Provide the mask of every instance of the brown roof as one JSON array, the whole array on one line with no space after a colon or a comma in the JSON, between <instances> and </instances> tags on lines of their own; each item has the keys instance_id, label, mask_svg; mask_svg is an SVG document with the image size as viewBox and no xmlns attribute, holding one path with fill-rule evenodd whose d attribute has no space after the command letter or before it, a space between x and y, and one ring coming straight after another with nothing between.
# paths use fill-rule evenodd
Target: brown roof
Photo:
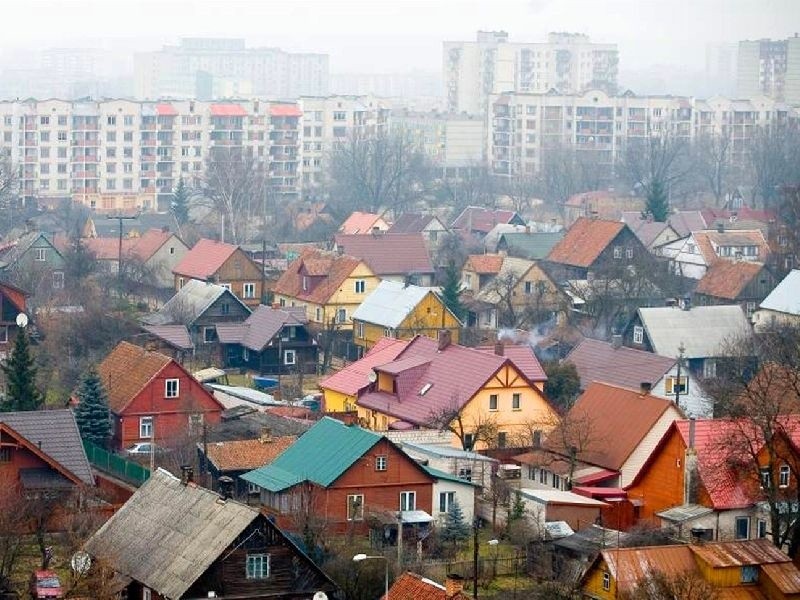
<instances>
[{"instance_id":1,"label":"brown roof","mask_svg":"<svg viewBox=\"0 0 800 600\"><path fill-rule=\"evenodd\" d=\"M256 469L270 463L296 440L298 436L288 436L274 437L267 441L263 441L259 439L222 442L211 443L207 445L207 458L220 471L231 471Z\"/></svg>"},{"instance_id":2,"label":"brown roof","mask_svg":"<svg viewBox=\"0 0 800 600\"><path fill-rule=\"evenodd\" d=\"M465 208L453 222L450 227L457 230L476 231L486 234L499 224L510 224L525 225L525 221L517 212L508 210L498 209L494 210L490 208L469 206Z\"/></svg>"},{"instance_id":3,"label":"brown roof","mask_svg":"<svg viewBox=\"0 0 800 600\"><path fill-rule=\"evenodd\" d=\"M238 248L238 246L207 239L200 239L183 257L179 263L173 269L173 273L195 279L206 280L216 273Z\"/></svg>"},{"instance_id":4,"label":"brown roof","mask_svg":"<svg viewBox=\"0 0 800 600\"><path fill-rule=\"evenodd\" d=\"M761 230L726 230L721 232L717 231L702 231L693 233L693 237L699 250L705 259L708 266L723 261L732 260L736 257L720 257L714 249L714 245L719 246L758 246L758 260L765 260L769 253L769 246Z\"/></svg>"},{"instance_id":5,"label":"brown roof","mask_svg":"<svg viewBox=\"0 0 800 600\"><path fill-rule=\"evenodd\" d=\"M498 274L502 268L504 256L497 254L485 254L481 255L470 255L463 269L473 271L479 274Z\"/></svg>"},{"instance_id":6,"label":"brown roof","mask_svg":"<svg viewBox=\"0 0 800 600\"><path fill-rule=\"evenodd\" d=\"M97 369L108 394L109 406L113 412L120 413L137 394L165 367L171 362L171 358L163 354L149 351L128 342L122 341L113 349L99 365Z\"/></svg>"},{"instance_id":7,"label":"brown roof","mask_svg":"<svg viewBox=\"0 0 800 600\"><path fill-rule=\"evenodd\" d=\"M424 237L421 233L401 234L393 234L388 233L371 235L336 235L335 241L338 248L342 249L344 253L362 259L376 275L390 275L422 273L433 273L434 270Z\"/></svg>"},{"instance_id":8,"label":"brown roof","mask_svg":"<svg viewBox=\"0 0 800 600\"><path fill-rule=\"evenodd\" d=\"M638 585L641 581L648 580L654 572L660 572L667 576L673 576L688 572L699 572L691 549L686 545L675 546L662 546L623 548L617 548L602 551L601 555L617 584L618 592L630 591Z\"/></svg>"},{"instance_id":9,"label":"brown roof","mask_svg":"<svg viewBox=\"0 0 800 600\"><path fill-rule=\"evenodd\" d=\"M553 262L580 267L589 267L625 227L625 223L620 222L586 218L582 217L576 220L563 237L553 248L548 255L547 259Z\"/></svg>"},{"instance_id":10,"label":"brown roof","mask_svg":"<svg viewBox=\"0 0 800 600\"><path fill-rule=\"evenodd\" d=\"M472 597L461 591L448 596L445 586L436 583L415 573L409 572L405 572L395 580L391 588L389 589L388 598L392 600L466 600ZM382 596L380 600L388 600L386 596Z\"/></svg>"},{"instance_id":11,"label":"brown roof","mask_svg":"<svg viewBox=\"0 0 800 600\"><path fill-rule=\"evenodd\" d=\"M282 295L307 301L316 304L325 304L353 271L362 262L357 258L346 255L337 255L314 249L305 249L299 258L292 262L287 269L274 285L273 292L278 295ZM304 273L312 278L318 278L318 281L310 281L307 290L303 290L303 279Z\"/></svg>"},{"instance_id":12,"label":"brown roof","mask_svg":"<svg viewBox=\"0 0 800 600\"><path fill-rule=\"evenodd\" d=\"M736 300L750 283L761 271L764 267L760 263L745 261L734 262L734 261L721 260L714 263L706 272L695 289L696 293L723 299Z\"/></svg>"},{"instance_id":13,"label":"brown roof","mask_svg":"<svg viewBox=\"0 0 800 600\"><path fill-rule=\"evenodd\" d=\"M565 357L565 362L570 362L575 366L581 381L581 388L586 389L594 380L635 389L645 382L655 385L675 364L677 359L661 356L653 353L621 346L615 349L611 343L585 338Z\"/></svg>"},{"instance_id":14,"label":"brown roof","mask_svg":"<svg viewBox=\"0 0 800 600\"><path fill-rule=\"evenodd\" d=\"M766 539L757 539L759 540L735 541L712 543L691 546L692 551L695 555L713 568L721 568L756 565L762 565L791 562L790 558Z\"/></svg>"},{"instance_id":15,"label":"brown roof","mask_svg":"<svg viewBox=\"0 0 800 600\"><path fill-rule=\"evenodd\" d=\"M781 563L775 563L762 566L762 570L783 594L800 594L800 570L791 562L787 562Z\"/></svg>"}]
</instances>

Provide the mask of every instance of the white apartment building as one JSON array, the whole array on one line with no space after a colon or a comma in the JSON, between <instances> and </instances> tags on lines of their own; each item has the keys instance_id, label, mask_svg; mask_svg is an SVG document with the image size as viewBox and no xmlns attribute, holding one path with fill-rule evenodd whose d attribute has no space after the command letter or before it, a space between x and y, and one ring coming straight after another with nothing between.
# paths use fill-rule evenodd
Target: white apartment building
<instances>
[{"instance_id":1,"label":"white apartment building","mask_svg":"<svg viewBox=\"0 0 800 600\"><path fill-rule=\"evenodd\" d=\"M757 126L767 126L797 115L795 111L785 104L760 96L745 100L734 100L718 97L705 100L666 96L637 96L630 92L613 97L600 90L589 90L584 93L571 95L510 93L491 96L487 141L490 166L495 174L508 176L536 172L541 168L543 155L550 147L565 145L582 152L592 153L592 159L612 168L627 140L657 135L662 131L669 131L677 136L690 140L700 136L727 132L731 135L734 158L742 158Z\"/></svg>"},{"instance_id":2,"label":"white apartment building","mask_svg":"<svg viewBox=\"0 0 800 600\"><path fill-rule=\"evenodd\" d=\"M303 112L302 121L302 184L305 189L310 189L323 184L330 170L329 160L330 154L336 143L350 140L355 136L366 138L387 132L390 110L386 103L373 96L366 95L362 96L336 95L338 96L300 97L299 104Z\"/></svg>"},{"instance_id":3,"label":"white apartment building","mask_svg":"<svg viewBox=\"0 0 800 600\"><path fill-rule=\"evenodd\" d=\"M758 95L764 95L779 101L785 101L792 105L800 105L800 37L796 34L785 40L777 40L765 39L740 41L738 47L737 95L741 97L750 97Z\"/></svg>"},{"instance_id":4,"label":"white apartment building","mask_svg":"<svg viewBox=\"0 0 800 600\"><path fill-rule=\"evenodd\" d=\"M122 100L71 102L61 100L31 101L0 102L0 152L7 154L18 167L21 194L27 199L71 198L99 210L119 210L125 208L156 210L159 196L169 197L180 178L192 182L202 175L208 158L214 148L231 148L264 162L268 171L271 189L283 199L299 197L302 178L300 120L302 112L298 104L254 100L218 103L193 101L145 102Z\"/></svg>"},{"instance_id":5,"label":"white apartment building","mask_svg":"<svg viewBox=\"0 0 800 600\"><path fill-rule=\"evenodd\" d=\"M601 87L615 92L617 84L618 54L616 44L593 44L587 35L567 33L550 33L546 43L521 43L509 42L507 32L479 32L475 41L444 42L443 69L447 111L455 113L485 114L488 107L488 99L491 94L510 92L544 93L552 89L564 94L581 92L590 87Z\"/></svg>"},{"instance_id":6,"label":"white apartment building","mask_svg":"<svg viewBox=\"0 0 800 600\"><path fill-rule=\"evenodd\" d=\"M244 39L208 38L181 38L179 46L164 46L162 50L136 54L134 58L135 94L137 98L154 99L165 97L212 99L230 89L249 91L249 97L296 98L302 95L323 95L328 93L329 59L328 54L302 53L290 53L277 48L246 48Z\"/></svg>"}]
</instances>

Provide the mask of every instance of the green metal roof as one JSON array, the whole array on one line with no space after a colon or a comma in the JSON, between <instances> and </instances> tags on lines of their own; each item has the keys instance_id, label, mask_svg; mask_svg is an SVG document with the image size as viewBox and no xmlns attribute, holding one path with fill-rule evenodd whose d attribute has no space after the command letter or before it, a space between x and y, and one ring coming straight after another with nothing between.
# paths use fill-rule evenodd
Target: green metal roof
<instances>
[{"instance_id":1,"label":"green metal roof","mask_svg":"<svg viewBox=\"0 0 800 600\"><path fill-rule=\"evenodd\" d=\"M279 492L307 480L327 488L337 479L357 460L383 437L358 426L350 426L329 417L323 417L270 464L242 475L241 478L271 492Z\"/></svg>"},{"instance_id":2,"label":"green metal roof","mask_svg":"<svg viewBox=\"0 0 800 600\"><path fill-rule=\"evenodd\" d=\"M422 465L423 468L428 474L437 479L450 481L471 486L478 487L480 486L476 483L459 478L455 475L437 469L426 465Z\"/></svg>"},{"instance_id":3,"label":"green metal roof","mask_svg":"<svg viewBox=\"0 0 800 600\"><path fill-rule=\"evenodd\" d=\"M518 232L511 232L502 234L499 240L504 240L507 246L508 255L533 260L540 260L546 258L550 251L564 236L564 231L561 232L536 232L532 233Z\"/></svg>"}]
</instances>

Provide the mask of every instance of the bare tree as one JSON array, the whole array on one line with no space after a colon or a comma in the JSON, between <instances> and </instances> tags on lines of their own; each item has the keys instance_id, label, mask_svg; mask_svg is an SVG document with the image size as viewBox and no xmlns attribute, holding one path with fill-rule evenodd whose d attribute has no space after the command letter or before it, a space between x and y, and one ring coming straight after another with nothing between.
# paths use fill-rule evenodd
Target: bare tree
<instances>
[{"instance_id":1,"label":"bare tree","mask_svg":"<svg viewBox=\"0 0 800 600\"><path fill-rule=\"evenodd\" d=\"M526 173L513 176L505 181L504 192L510 200L515 211L522 214L532 207L534 201L541 196L541 180L531 174Z\"/></svg>"},{"instance_id":2,"label":"bare tree","mask_svg":"<svg viewBox=\"0 0 800 600\"><path fill-rule=\"evenodd\" d=\"M3 485L0 489L0 534L0 592L10 591L11 587L10 579L18 560L23 552L26 544L24 535L25 519L25 500L19 493L18 486L10 485Z\"/></svg>"},{"instance_id":3,"label":"bare tree","mask_svg":"<svg viewBox=\"0 0 800 600\"><path fill-rule=\"evenodd\" d=\"M672 600L680 598L682 600L716 600L720 597L718 589L714 585L703 579L699 572L691 571L668 575L659 570L648 573L647 578L642 580L630 591L625 590L619 593L619 598L623 600Z\"/></svg>"},{"instance_id":4,"label":"bare tree","mask_svg":"<svg viewBox=\"0 0 800 600\"><path fill-rule=\"evenodd\" d=\"M728 189L729 181L732 176L732 139L730 131L726 128L719 132L702 136L695 141L694 152L698 173L710 192L714 195L717 206L721 205L723 197Z\"/></svg>"},{"instance_id":5,"label":"bare tree","mask_svg":"<svg viewBox=\"0 0 800 600\"><path fill-rule=\"evenodd\" d=\"M439 182L438 195L441 201L452 208L452 212L457 215L469 206L495 207L498 195L498 183L486 165L475 164L463 169L454 176L446 176Z\"/></svg>"},{"instance_id":6,"label":"bare tree","mask_svg":"<svg viewBox=\"0 0 800 600\"><path fill-rule=\"evenodd\" d=\"M471 417L465 416L459 394L455 392L452 397L449 405L437 411L432 412L429 419L430 427L453 433L459 441L463 450L473 450L479 442L491 448L496 445L498 427L494 416L482 412Z\"/></svg>"},{"instance_id":7,"label":"bare tree","mask_svg":"<svg viewBox=\"0 0 800 600\"><path fill-rule=\"evenodd\" d=\"M763 208L773 208L778 200L782 186L800 184L800 145L797 126L784 123L780 123L769 127L761 127L754 130L754 135L750 141L747 154L755 188L755 193L760 198Z\"/></svg>"}]
</instances>

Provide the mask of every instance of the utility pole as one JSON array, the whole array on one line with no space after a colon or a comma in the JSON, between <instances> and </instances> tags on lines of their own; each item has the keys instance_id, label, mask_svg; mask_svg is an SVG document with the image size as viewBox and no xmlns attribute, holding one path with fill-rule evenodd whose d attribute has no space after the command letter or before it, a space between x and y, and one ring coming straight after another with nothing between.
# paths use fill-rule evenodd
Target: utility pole
<instances>
[{"instance_id":1,"label":"utility pole","mask_svg":"<svg viewBox=\"0 0 800 600\"><path fill-rule=\"evenodd\" d=\"M478 560L479 548L478 544L479 540L478 538L479 528L478 529L479 522L479 518L476 516L473 521L473 595L476 600L478 599Z\"/></svg>"},{"instance_id":2,"label":"utility pole","mask_svg":"<svg viewBox=\"0 0 800 600\"><path fill-rule=\"evenodd\" d=\"M118 215L110 215L106 218L110 219L117 220L119 229L118 230L118 279L121 284L122 281L123 274L122 263L122 255L123 227L122 220L131 220L138 219L139 215L126 216L120 214Z\"/></svg>"}]
</instances>

